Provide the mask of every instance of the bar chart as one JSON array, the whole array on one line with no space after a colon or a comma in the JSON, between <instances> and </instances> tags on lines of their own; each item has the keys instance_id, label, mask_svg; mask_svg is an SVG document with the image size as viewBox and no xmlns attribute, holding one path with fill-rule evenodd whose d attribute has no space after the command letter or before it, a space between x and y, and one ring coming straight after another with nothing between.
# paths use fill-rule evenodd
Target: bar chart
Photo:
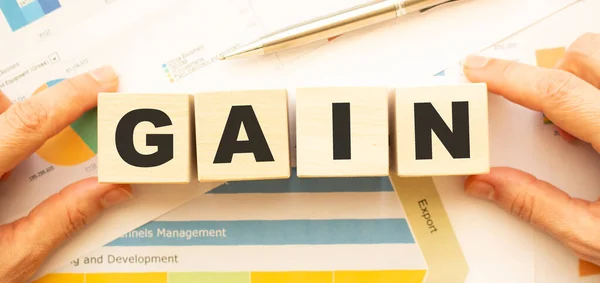
<instances>
[{"instance_id":1,"label":"bar chart","mask_svg":"<svg viewBox=\"0 0 600 283\"><path fill-rule=\"evenodd\" d=\"M0 0L0 9L13 32L18 30L28 25L57 10L61 7L59 0Z\"/></svg>"}]
</instances>

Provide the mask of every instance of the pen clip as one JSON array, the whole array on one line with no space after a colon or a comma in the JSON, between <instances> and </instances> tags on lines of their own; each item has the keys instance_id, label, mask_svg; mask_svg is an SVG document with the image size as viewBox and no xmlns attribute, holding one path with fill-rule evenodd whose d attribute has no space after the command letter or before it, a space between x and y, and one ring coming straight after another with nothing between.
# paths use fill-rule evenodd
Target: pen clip
<instances>
[{"instance_id":1,"label":"pen clip","mask_svg":"<svg viewBox=\"0 0 600 283\"><path fill-rule=\"evenodd\" d=\"M422 9L418 12L423 13L424 13L430 10L440 6L454 2L461 1L459 0L448 0L448 1L429 7Z\"/></svg>"}]
</instances>

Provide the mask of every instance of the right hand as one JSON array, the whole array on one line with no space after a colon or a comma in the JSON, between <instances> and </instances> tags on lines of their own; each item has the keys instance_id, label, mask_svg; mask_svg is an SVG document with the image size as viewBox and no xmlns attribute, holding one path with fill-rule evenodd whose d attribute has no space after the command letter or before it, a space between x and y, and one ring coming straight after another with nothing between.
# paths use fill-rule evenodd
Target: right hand
<instances>
[{"instance_id":1,"label":"right hand","mask_svg":"<svg viewBox=\"0 0 600 283\"><path fill-rule=\"evenodd\" d=\"M569 135L563 135L568 141L574 137L593 146L596 151L600 150L600 35L589 33L577 39L567 51L565 56L554 69L547 69L504 60L473 57L467 59L464 70L465 74L471 82L487 82L490 92L498 94L513 102L533 110L543 112L556 126ZM489 174L468 177L465 183L465 191L470 195L493 202L503 209L551 235L569 248L581 259L600 265L600 201L590 201L573 198L558 188L525 172L512 168L501 167L492 169ZM598 187L590 187L589 190L598 190Z\"/></svg>"}]
</instances>

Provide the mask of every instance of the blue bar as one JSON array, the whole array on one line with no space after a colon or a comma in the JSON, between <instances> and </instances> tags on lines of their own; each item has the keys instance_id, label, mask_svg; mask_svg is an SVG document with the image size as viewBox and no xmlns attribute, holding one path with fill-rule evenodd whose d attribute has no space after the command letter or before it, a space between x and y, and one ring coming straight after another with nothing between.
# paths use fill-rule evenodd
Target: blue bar
<instances>
[{"instance_id":1,"label":"blue bar","mask_svg":"<svg viewBox=\"0 0 600 283\"><path fill-rule=\"evenodd\" d=\"M236 221L209 221L151 222L111 242L106 246L222 246L245 245L318 245L353 244L411 244L415 243L413 236L405 219L347 219L325 220L258 220ZM167 236L164 231L183 231L179 236ZM191 231L196 231L194 237Z\"/></svg>"},{"instance_id":2,"label":"blue bar","mask_svg":"<svg viewBox=\"0 0 600 283\"><path fill-rule=\"evenodd\" d=\"M61 7L61 6L58 0L38 0L39 4L41 7L44 13L44 14L48 14L55 10L56 10Z\"/></svg>"},{"instance_id":3,"label":"blue bar","mask_svg":"<svg viewBox=\"0 0 600 283\"><path fill-rule=\"evenodd\" d=\"M23 27L28 24L26 20L21 11L21 9L15 0L0 0L0 9L2 12L12 30L15 31Z\"/></svg>"},{"instance_id":4,"label":"blue bar","mask_svg":"<svg viewBox=\"0 0 600 283\"><path fill-rule=\"evenodd\" d=\"M37 1L35 1L22 7L21 10L25 18L29 23L33 22L37 20L45 15L40 5Z\"/></svg>"},{"instance_id":5,"label":"blue bar","mask_svg":"<svg viewBox=\"0 0 600 283\"><path fill-rule=\"evenodd\" d=\"M444 70L440 72L433 76L445 76L445 70Z\"/></svg>"},{"instance_id":6,"label":"blue bar","mask_svg":"<svg viewBox=\"0 0 600 283\"><path fill-rule=\"evenodd\" d=\"M345 178L298 178L296 174L296 168L292 168L291 176L289 179L275 180L242 181L230 182L207 192L209 194L225 194L248 193L319 193L342 192L389 192L394 191L388 177L367 177Z\"/></svg>"},{"instance_id":7,"label":"blue bar","mask_svg":"<svg viewBox=\"0 0 600 283\"><path fill-rule=\"evenodd\" d=\"M47 81L47 86L48 88L52 87L57 84L61 82L64 79L54 79L56 80L52 80L48 82Z\"/></svg>"}]
</instances>

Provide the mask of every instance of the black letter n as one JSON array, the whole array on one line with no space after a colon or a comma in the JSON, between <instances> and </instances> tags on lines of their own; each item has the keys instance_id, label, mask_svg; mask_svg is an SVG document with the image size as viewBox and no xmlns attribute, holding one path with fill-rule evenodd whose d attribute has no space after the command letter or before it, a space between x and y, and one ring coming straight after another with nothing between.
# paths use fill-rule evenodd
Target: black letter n
<instances>
[{"instance_id":1,"label":"black letter n","mask_svg":"<svg viewBox=\"0 0 600 283\"><path fill-rule=\"evenodd\" d=\"M261 162L274 161L273 157L253 109L249 104L245 106L232 106L231 110L222 135L213 163L231 163L234 153L253 153L256 161ZM237 139L243 123L248 139L247 141L238 141Z\"/></svg>"},{"instance_id":2,"label":"black letter n","mask_svg":"<svg viewBox=\"0 0 600 283\"><path fill-rule=\"evenodd\" d=\"M454 159L463 158L470 158L469 113L468 102L452 102L452 120L453 130L450 129L435 109L431 103L414 103L415 147L417 160L432 159L432 132L435 132L437 136Z\"/></svg>"}]
</instances>

